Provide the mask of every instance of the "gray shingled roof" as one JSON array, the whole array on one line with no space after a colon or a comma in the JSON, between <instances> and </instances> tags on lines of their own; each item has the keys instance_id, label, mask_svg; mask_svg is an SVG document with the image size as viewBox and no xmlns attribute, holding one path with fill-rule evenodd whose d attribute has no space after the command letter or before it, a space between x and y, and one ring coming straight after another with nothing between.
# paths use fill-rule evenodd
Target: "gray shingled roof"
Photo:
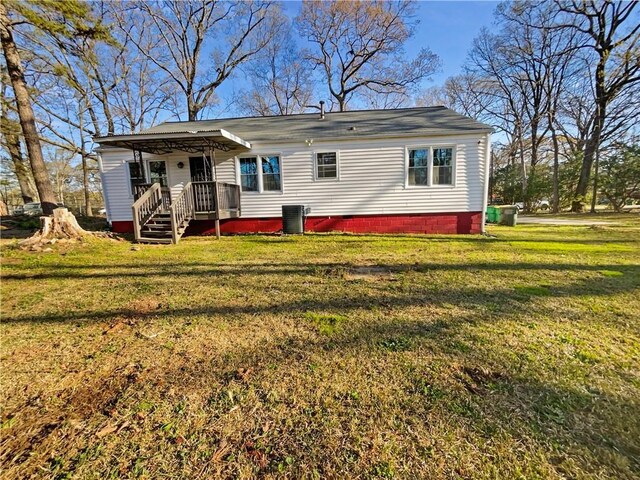
<instances>
[{"instance_id":1,"label":"gray shingled roof","mask_svg":"<svg viewBox=\"0 0 640 480\"><path fill-rule=\"evenodd\" d=\"M492 127L457 113L447 108L438 106L400 109L374 110L363 110L327 113L322 121L319 113L300 114L285 116L273 116L230 118L184 122L166 122L141 132L140 135L170 133L187 133L191 132L223 129L249 142L261 142L291 140L343 138L353 138L373 136L388 136L392 137L446 135L475 132L490 132Z\"/></svg>"}]
</instances>

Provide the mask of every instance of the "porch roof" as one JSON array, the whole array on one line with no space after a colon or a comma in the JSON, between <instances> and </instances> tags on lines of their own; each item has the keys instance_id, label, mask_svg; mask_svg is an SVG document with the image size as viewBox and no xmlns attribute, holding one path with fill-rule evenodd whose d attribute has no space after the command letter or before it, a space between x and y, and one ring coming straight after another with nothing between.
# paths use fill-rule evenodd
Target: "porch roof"
<instances>
[{"instance_id":1,"label":"porch roof","mask_svg":"<svg viewBox=\"0 0 640 480\"><path fill-rule=\"evenodd\" d=\"M176 150L192 153L200 153L209 149L215 149L223 151L228 151L236 149L251 149L251 144L239 137L223 129L196 129L187 131L171 132L144 132L136 134L122 135L113 135L93 139L102 145L130 149L155 154L163 154L170 153Z\"/></svg>"}]
</instances>

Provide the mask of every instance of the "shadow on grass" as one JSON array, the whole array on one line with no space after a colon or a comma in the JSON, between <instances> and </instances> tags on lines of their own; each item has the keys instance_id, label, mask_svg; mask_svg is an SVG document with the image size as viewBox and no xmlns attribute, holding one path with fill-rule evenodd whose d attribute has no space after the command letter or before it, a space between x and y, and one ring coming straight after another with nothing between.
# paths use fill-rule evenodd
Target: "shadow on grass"
<instances>
[{"instance_id":1,"label":"shadow on grass","mask_svg":"<svg viewBox=\"0 0 640 480\"><path fill-rule=\"evenodd\" d=\"M315 311L343 312L364 309L387 309L408 307L454 305L465 308L480 308L490 311L506 312L510 309L521 309L525 305L531 308L531 300L537 297L567 298L585 295L603 297L637 290L640 268L611 265L580 265L571 267L578 271L607 271L622 272L620 276L605 276L594 278L583 278L572 283L559 285L549 284L538 287L516 286L509 288L495 288L459 287L430 289L423 287L418 291L389 290L387 282L372 283L368 292L364 293L319 297L315 291L303 292L300 299L283 302L275 297L273 303L261 304L254 300L245 305L225 305L218 302L209 304L142 313L129 308L92 310L32 315L25 315L18 311L3 315L2 322L7 323L35 322L104 321L119 317L142 319L147 318L175 318L187 316L211 316L231 318L238 315L293 314L310 310ZM157 270L155 275L214 277L252 275L283 275L334 276L348 285L349 281L341 278L350 271L344 265L331 263L318 265L290 264L276 267L251 265L210 268L194 270L194 265L187 265L188 269L180 270L167 266L167 271ZM429 264L383 265L384 271L395 272L419 271L417 272L465 270L471 273L485 269L491 271L520 269L526 271L538 268L546 270L564 269L557 265L507 264L483 263L479 264L451 265ZM80 272L73 273L66 271L32 275L4 275L3 280L111 277L149 277L150 273L128 272L113 272L83 273L85 266L77 268Z\"/></svg>"},{"instance_id":2,"label":"shadow on grass","mask_svg":"<svg viewBox=\"0 0 640 480\"><path fill-rule=\"evenodd\" d=\"M143 278L169 275L173 277L240 275L313 275L346 272L363 267L363 264L340 262L312 263L234 264L225 264L197 263L188 261L181 263L133 263L37 266L38 273L4 273L1 280L8 281L29 279L33 280L95 278L120 278L124 277ZM640 266L612 264L578 264L513 262L515 263L489 262L475 262L469 261L461 264L426 262L400 263L366 263L365 266L383 270L390 273L442 271L460 271L473 273L479 271L537 271L541 270L556 271L596 272L603 270L619 271L627 274L640 274ZM31 271L33 267L29 266L12 265L12 270L25 269ZM90 273L85 270L95 270Z\"/></svg>"}]
</instances>

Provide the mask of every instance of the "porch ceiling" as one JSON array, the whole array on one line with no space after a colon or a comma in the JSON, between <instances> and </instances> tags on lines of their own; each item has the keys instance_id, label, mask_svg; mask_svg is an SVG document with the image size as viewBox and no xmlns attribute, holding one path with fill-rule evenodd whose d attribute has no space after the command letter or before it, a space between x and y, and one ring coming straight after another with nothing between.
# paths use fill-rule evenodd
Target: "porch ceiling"
<instances>
[{"instance_id":1,"label":"porch ceiling","mask_svg":"<svg viewBox=\"0 0 640 480\"><path fill-rule=\"evenodd\" d=\"M175 151L182 151L190 153L202 153L209 149L214 149L226 152L235 149L251 149L251 144L237 136L223 129L206 130L165 133L146 133L126 135L116 135L94 138L102 146L107 146L123 148L155 154L166 154Z\"/></svg>"}]
</instances>

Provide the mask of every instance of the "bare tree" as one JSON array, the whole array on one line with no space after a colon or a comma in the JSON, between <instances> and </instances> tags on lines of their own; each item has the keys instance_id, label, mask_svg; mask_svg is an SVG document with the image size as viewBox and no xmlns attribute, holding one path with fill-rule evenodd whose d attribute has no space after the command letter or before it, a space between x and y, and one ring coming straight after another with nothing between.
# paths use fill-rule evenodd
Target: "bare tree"
<instances>
[{"instance_id":1,"label":"bare tree","mask_svg":"<svg viewBox=\"0 0 640 480\"><path fill-rule=\"evenodd\" d=\"M56 207L56 200L43 156L30 97L26 82L22 65L17 46L15 42L13 31L14 27L18 21L10 19L5 3L0 1L0 37L8 72L14 92L20 123L24 138L33 175L44 213L51 214Z\"/></svg>"},{"instance_id":2,"label":"bare tree","mask_svg":"<svg viewBox=\"0 0 640 480\"><path fill-rule=\"evenodd\" d=\"M168 76L184 98L189 121L198 119L203 111L214 102L216 89L242 65L265 48L279 31L280 19L277 3L264 0L218 2L211 0L166 0L151 2L136 2L134 6L151 19L153 35L160 39L162 48L159 54L146 51L136 35L130 35L129 40L138 47L139 51Z\"/></svg>"},{"instance_id":3,"label":"bare tree","mask_svg":"<svg viewBox=\"0 0 640 480\"><path fill-rule=\"evenodd\" d=\"M303 58L292 37L289 33L289 24L283 25L285 33L280 37L275 39L258 55L244 69L251 80L251 87L239 96L240 110L251 115L286 115L303 112L312 99L314 83L310 66Z\"/></svg>"},{"instance_id":4,"label":"bare tree","mask_svg":"<svg viewBox=\"0 0 640 480\"><path fill-rule=\"evenodd\" d=\"M447 78L442 86L434 86L422 91L415 99L415 103L420 106L439 105L445 106L465 115L475 118L490 122L495 119L488 114L489 105L494 101L496 92L492 90L492 84L488 83L480 76L470 73L465 73Z\"/></svg>"},{"instance_id":5,"label":"bare tree","mask_svg":"<svg viewBox=\"0 0 640 480\"><path fill-rule=\"evenodd\" d=\"M151 59L162 57L163 40L154 34L154 21L137 8L123 8L121 3L108 3L107 18L113 18L114 29L113 34L117 44L108 48L107 57L113 59L107 70L112 72L111 76L115 81L115 86L111 93L111 109L115 118L116 130L129 133L133 133L155 124L162 112L175 110L177 92L172 86L170 77Z\"/></svg>"},{"instance_id":6,"label":"bare tree","mask_svg":"<svg viewBox=\"0 0 640 480\"><path fill-rule=\"evenodd\" d=\"M511 48L518 48L508 44L511 36L503 31L495 34L484 28L474 42L473 49L469 54L468 72L480 78L475 84L476 96L484 99L483 110L493 119L493 123L510 137L511 153L513 160L517 156L520 164L522 177L521 194L524 201L527 195L529 171L527 157L529 132L532 118L539 123L540 97L529 100L531 84L522 73L518 64L519 60L514 54ZM536 87L540 93L541 85ZM533 158L534 165L538 158Z\"/></svg>"},{"instance_id":7,"label":"bare tree","mask_svg":"<svg viewBox=\"0 0 640 480\"><path fill-rule=\"evenodd\" d=\"M0 101L0 129L2 132L2 145L7 151L11 160L11 169L17 180L22 197L23 203L33 202L36 198L36 193L33 188L28 166L23 156L22 147L20 137L22 132L19 122L10 117L9 103L12 101L6 96L5 85L3 81L2 91Z\"/></svg>"},{"instance_id":8,"label":"bare tree","mask_svg":"<svg viewBox=\"0 0 640 480\"><path fill-rule=\"evenodd\" d=\"M9 75L11 79L23 134L31 165L32 172L40 198L43 211L47 216L41 218L41 230L32 237L24 241L22 245L37 248L39 244L51 238L75 238L89 234L79 226L74 216L66 208L58 209L51 180L43 157L41 142L36 126L36 120L14 34L16 26L21 26L21 30L46 36L60 45L66 47L64 40L79 37L89 40L109 38L107 31L99 22L92 18L88 5L76 0L67 0L63 2L24 2L15 0L0 3L0 31L3 49ZM7 9L8 4L11 8L11 18Z\"/></svg>"},{"instance_id":9,"label":"bare tree","mask_svg":"<svg viewBox=\"0 0 640 480\"><path fill-rule=\"evenodd\" d=\"M640 81L640 22L634 14L637 3L611 0L579 2L575 0L570 1L556 0L558 11L563 15L554 27L578 32L581 36L583 48L588 49L594 53L596 65L593 74L595 111L594 120L586 142L582 167L572 206L572 211L582 211L595 159L600 147L610 105L622 91L635 85Z\"/></svg>"},{"instance_id":10,"label":"bare tree","mask_svg":"<svg viewBox=\"0 0 640 480\"><path fill-rule=\"evenodd\" d=\"M526 1L500 4L497 12L507 23L509 32L515 40L517 56L521 58L521 67L519 71L529 84L528 109L531 126L532 170L537 160L537 150L545 141L546 134L550 132L553 158L553 190L551 208L553 212L559 212L559 188L560 141L558 134L558 117L562 98L567 88L567 80L579 74L580 66L575 64L577 47L575 32L560 31L551 27L557 12L551 4ZM545 129L538 135L540 126Z\"/></svg>"},{"instance_id":11,"label":"bare tree","mask_svg":"<svg viewBox=\"0 0 640 480\"><path fill-rule=\"evenodd\" d=\"M306 52L306 58L320 71L332 101L340 111L346 110L350 101L358 97L366 99L370 104L377 95L384 103L395 102L406 97L420 86L421 82L435 72L439 66L439 57L424 47L414 59L404 59L404 46L413 35L416 23L412 21L413 3L407 0L385 1L381 0L340 2L326 2L315 0L305 0L297 20L299 30L314 47Z\"/></svg>"}]
</instances>

